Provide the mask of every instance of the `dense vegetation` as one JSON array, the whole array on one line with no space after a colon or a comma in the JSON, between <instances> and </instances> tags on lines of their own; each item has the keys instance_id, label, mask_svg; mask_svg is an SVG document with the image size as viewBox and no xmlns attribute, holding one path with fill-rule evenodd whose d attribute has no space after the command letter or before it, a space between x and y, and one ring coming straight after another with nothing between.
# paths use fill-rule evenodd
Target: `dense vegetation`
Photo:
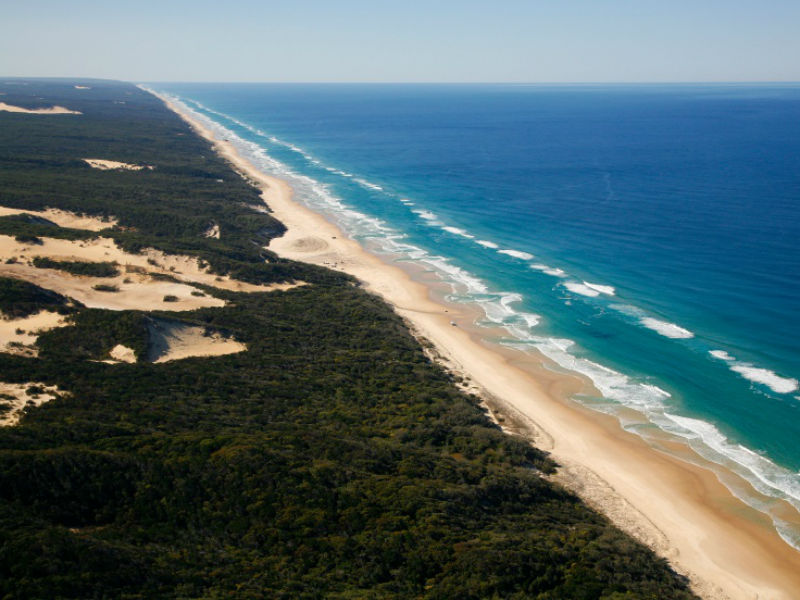
<instances>
[{"instance_id":1,"label":"dense vegetation","mask_svg":"<svg viewBox=\"0 0 800 600\"><path fill-rule=\"evenodd\" d=\"M100 360L107 359L111 350L118 344L131 348L137 358L145 358L149 345L148 316L138 311L111 311L94 309L81 311L71 317L72 326L54 329L41 334L38 343L41 357L54 362L70 363L74 360Z\"/></svg>"},{"instance_id":2,"label":"dense vegetation","mask_svg":"<svg viewBox=\"0 0 800 600\"><path fill-rule=\"evenodd\" d=\"M50 290L46 290L30 283L10 278L0 277L0 311L5 317L17 319L33 315L45 310L58 312L64 314L71 312L70 305L77 305L77 301L72 301L57 293Z\"/></svg>"},{"instance_id":3,"label":"dense vegetation","mask_svg":"<svg viewBox=\"0 0 800 600\"><path fill-rule=\"evenodd\" d=\"M95 277L114 277L120 274L117 264L107 262L66 261L59 260L55 260L45 257L34 257L33 261L33 265L38 268L47 268L61 270L75 275L79 275Z\"/></svg>"},{"instance_id":4,"label":"dense vegetation","mask_svg":"<svg viewBox=\"0 0 800 600\"><path fill-rule=\"evenodd\" d=\"M253 281L305 280L313 284L279 292L249 294L215 291L228 305L168 315L169 319L222 330L247 344L247 352L212 358L193 358L166 363L107 364L96 361L121 342L143 357L148 346L147 319L165 314L73 308L72 325L41 335L38 359L0 354L0 377L7 382L43 382L70 394L28 411L18 427L0 429L0 598L502 598L575 599L691 598L685 583L662 561L567 492L543 479L557 467L544 453L492 426L474 398L458 391L447 373L429 361L393 311L341 274L276 258L262 243L283 231L281 224L254 209L260 196L152 96L126 84L90 81L91 90L75 90L73 81L15 81L0 85L4 102L26 106L60 104L84 115L36 116L0 113L0 195L3 205L36 209L48 206L120 219L110 234L132 251L145 246L198 255L217 270ZM16 316L66 306L68 300L34 286L2 279L0 309ZM95 171L80 160L83 156L152 165L153 171ZM221 224L221 240L202 236L211 221Z\"/></svg>"},{"instance_id":5,"label":"dense vegetation","mask_svg":"<svg viewBox=\"0 0 800 600\"><path fill-rule=\"evenodd\" d=\"M92 232L60 227L54 223L49 223L42 219L38 219L29 215L21 214L0 217L0 235L8 235L23 239L19 241L28 241L32 238L47 237L71 240L91 239L98 236ZM6 201L4 196L2 202ZM5 206L12 203L8 202Z\"/></svg>"}]
</instances>

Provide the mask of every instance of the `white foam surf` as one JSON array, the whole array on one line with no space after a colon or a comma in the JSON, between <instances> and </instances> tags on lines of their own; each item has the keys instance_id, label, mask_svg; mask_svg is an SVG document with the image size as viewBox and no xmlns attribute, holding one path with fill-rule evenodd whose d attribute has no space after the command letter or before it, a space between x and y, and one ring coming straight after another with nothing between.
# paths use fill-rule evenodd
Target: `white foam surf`
<instances>
[{"instance_id":1,"label":"white foam surf","mask_svg":"<svg viewBox=\"0 0 800 600\"><path fill-rule=\"evenodd\" d=\"M458 236L470 239L474 239L472 238L476 237L468 233L463 229L451 226L443 226L442 228L443 230Z\"/></svg>"},{"instance_id":2,"label":"white foam surf","mask_svg":"<svg viewBox=\"0 0 800 600\"><path fill-rule=\"evenodd\" d=\"M537 270L549 275L556 277L563 278L567 276L566 272L559 268L554 268L544 264L538 263L529 265L531 269Z\"/></svg>"},{"instance_id":3,"label":"white foam surf","mask_svg":"<svg viewBox=\"0 0 800 600\"><path fill-rule=\"evenodd\" d=\"M521 294L510 292L502 292L494 294L485 294L473 299L483 310L487 321L492 324L501 326L514 336L520 338L528 338L531 334L530 330L538 325L540 321L540 316L533 313L518 310L511 305L524 301Z\"/></svg>"},{"instance_id":4,"label":"white foam surf","mask_svg":"<svg viewBox=\"0 0 800 600\"><path fill-rule=\"evenodd\" d=\"M745 364L735 364L730 367L731 370L739 374L750 381L764 385L776 392L782 394L787 394L796 391L800 385L797 379L784 377L778 375L774 372L768 369Z\"/></svg>"},{"instance_id":5,"label":"white foam surf","mask_svg":"<svg viewBox=\"0 0 800 600\"><path fill-rule=\"evenodd\" d=\"M694 443L692 445L703 457L731 468L749 482L756 490L765 495L782 498L790 502L800 510L800 479L797 474L777 465L766 457L740 444L731 441L714 425L703 420L665 412L664 415L678 427L665 427L670 431ZM726 464L720 460L725 459L735 465ZM707 448L698 448L699 444L703 445Z\"/></svg>"},{"instance_id":6,"label":"white foam surf","mask_svg":"<svg viewBox=\"0 0 800 600\"><path fill-rule=\"evenodd\" d=\"M641 317L640 322L643 326L656 332L665 337L673 339L688 339L694 337L694 333L676 324L664 321L651 317Z\"/></svg>"},{"instance_id":7,"label":"white foam surf","mask_svg":"<svg viewBox=\"0 0 800 600\"><path fill-rule=\"evenodd\" d=\"M496 243L486 240L476 240L476 243L486 248L495 249L499 247Z\"/></svg>"},{"instance_id":8,"label":"white foam surf","mask_svg":"<svg viewBox=\"0 0 800 600\"><path fill-rule=\"evenodd\" d=\"M536 326L540 323L540 316L532 313L522 312L519 315L525 323L528 328L532 328Z\"/></svg>"},{"instance_id":9,"label":"white foam surf","mask_svg":"<svg viewBox=\"0 0 800 600\"><path fill-rule=\"evenodd\" d=\"M517 316L517 311L510 305L522 301L522 295L515 293L502 293L498 294L487 294L483 297L476 299L479 305L483 307L487 320L495 324L503 325L509 319Z\"/></svg>"},{"instance_id":10,"label":"white foam surf","mask_svg":"<svg viewBox=\"0 0 800 600\"><path fill-rule=\"evenodd\" d=\"M209 113L214 114L251 132L258 136L268 140L274 144L284 147L298 154L311 163L319 166L329 172L348 178L355 178L355 175L346 171L330 166L326 166L319 160L299 146L281 139L273 135L268 134L262 130L254 127L234 117L208 107L194 100L188 100L187 102ZM360 178L354 180L364 187L378 191L383 191L382 187ZM185 103L181 104L191 111L191 108ZM227 134L236 134L227 129ZM196 114L203 116L201 112Z\"/></svg>"},{"instance_id":11,"label":"white foam surf","mask_svg":"<svg viewBox=\"0 0 800 600\"><path fill-rule=\"evenodd\" d=\"M445 258L440 256L434 256L426 253L417 260L433 267L440 273L446 275L445 281L449 281L456 292L466 291L467 297L470 299L476 295L489 293L488 286L481 280L467 271L453 264Z\"/></svg>"},{"instance_id":12,"label":"white foam surf","mask_svg":"<svg viewBox=\"0 0 800 600\"><path fill-rule=\"evenodd\" d=\"M600 293L600 294L615 296L615 288L611 286L591 283L584 281L583 284L587 287Z\"/></svg>"},{"instance_id":13,"label":"white foam surf","mask_svg":"<svg viewBox=\"0 0 800 600\"><path fill-rule=\"evenodd\" d=\"M575 282L566 282L562 284L566 289L574 293L588 297L596 297L600 295L600 292L588 286L583 283Z\"/></svg>"},{"instance_id":14,"label":"white foam surf","mask_svg":"<svg viewBox=\"0 0 800 600\"><path fill-rule=\"evenodd\" d=\"M384 189L383 187L376 184L370 182L362 178L354 178L354 180L362 186L368 189L376 191L383 191Z\"/></svg>"},{"instance_id":15,"label":"white foam surf","mask_svg":"<svg viewBox=\"0 0 800 600\"><path fill-rule=\"evenodd\" d=\"M610 308L618 311L636 320L640 326L655 332L664 337L672 339L690 339L696 337L693 332L676 324L654 317L641 309L627 304L611 304Z\"/></svg>"},{"instance_id":16,"label":"white foam surf","mask_svg":"<svg viewBox=\"0 0 800 600\"><path fill-rule=\"evenodd\" d=\"M724 361L728 364L731 371L754 383L764 385L773 391L780 394L789 394L797 391L800 386L800 382L794 378L781 376L769 369L752 365L751 363L740 361L724 350L710 350L709 354L716 359Z\"/></svg>"},{"instance_id":17,"label":"white foam surf","mask_svg":"<svg viewBox=\"0 0 800 600\"><path fill-rule=\"evenodd\" d=\"M528 334L524 343L510 342L507 345L524 350L534 348L565 369L582 374L588 378L604 397L648 415L657 414L664 410L666 401L671 397L668 392L651 383L638 381L629 376L584 357L577 355L574 342L568 339L551 338Z\"/></svg>"},{"instance_id":18,"label":"white foam surf","mask_svg":"<svg viewBox=\"0 0 800 600\"><path fill-rule=\"evenodd\" d=\"M415 209L411 212L413 212L423 219L430 222L438 221L437 215L429 211L421 209Z\"/></svg>"},{"instance_id":19,"label":"white foam surf","mask_svg":"<svg viewBox=\"0 0 800 600\"><path fill-rule=\"evenodd\" d=\"M523 260L531 260L535 256L527 252L510 249L504 249L502 250L498 250L498 253L506 255Z\"/></svg>"}]
</instances>

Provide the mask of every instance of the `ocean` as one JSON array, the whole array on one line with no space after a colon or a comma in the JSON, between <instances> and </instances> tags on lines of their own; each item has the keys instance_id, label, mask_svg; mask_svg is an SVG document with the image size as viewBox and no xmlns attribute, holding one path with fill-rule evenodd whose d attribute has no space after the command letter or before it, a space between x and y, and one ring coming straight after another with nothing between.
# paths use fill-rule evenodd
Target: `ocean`
<instances>
[{"instance_id":1,"label":"ocean","mask_svg":"<svg viewBox=\"0 0 800 600\"><path fill-rule=\"evenodd\" d=\"M490 341L526 351L537 350L561 368L587 375L601 394L575 398L593 409L619 417L622 426L665 450L663 439L681 439L740 498L769 516L784 539L800 550L800 519L786 519L786 501L800 511L800 149L800 85L429 85L389 84L158 84L148 86L176 99L210 123L264 171L290 181L298 200L337 223L346 233L389 261L409 262L425 268L451 287L450 301L478 306Z\"/></svg>"}]
</instances>

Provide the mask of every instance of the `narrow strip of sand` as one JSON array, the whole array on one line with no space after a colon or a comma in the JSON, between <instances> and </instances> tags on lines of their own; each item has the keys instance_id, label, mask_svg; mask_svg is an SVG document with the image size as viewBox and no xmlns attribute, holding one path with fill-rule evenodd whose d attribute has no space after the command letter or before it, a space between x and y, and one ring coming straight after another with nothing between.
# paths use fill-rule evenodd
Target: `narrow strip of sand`
<instances>
[{"instance_id":1,"label":"narrow strip of sand","mask_svg":"<svg viewBox=\"0 0 800 600\"><path fill-rule=\"evenodd\" d=\"M0 111L25 114L42 114L46 115L81 114L81 112L68 109L62 106L54 106L36 109L28 109L26 108L8 104L4 102L0 102Z\"/></svg>"},{"instance_id":2,"label":"narrow strip of sand","mask_svg":"<svg viewBox=\"0 0 800 600\"><path fill-rule=\"evenodd\" d=\"M764 598L789 600L800 596L800 554L789 547L775 532L765 517L734 497L711 472L651 449L643 440L623 430L615 419L588 410L567 399L568 392L581 388L580 379L551 372L536 364L536 357L492 349L467 327L453 327L451 321L467 323L468 315L431 299L431 289L413 279L406 271L381 261L316 213L293 201L291 188L286 182L263 174L238 154L232 143L218 139L192 115L162 98L242 173L262 186L264 200L289 232L270 243L270 249L287 258L325 265L355 275L367 289L381 296L457 370L466 375L508 414L529 423L539 433L536 444L551 452L584 496L670 561L678 571L689 576L696 592L706 598Z\"/></svg>"}]
</instances>

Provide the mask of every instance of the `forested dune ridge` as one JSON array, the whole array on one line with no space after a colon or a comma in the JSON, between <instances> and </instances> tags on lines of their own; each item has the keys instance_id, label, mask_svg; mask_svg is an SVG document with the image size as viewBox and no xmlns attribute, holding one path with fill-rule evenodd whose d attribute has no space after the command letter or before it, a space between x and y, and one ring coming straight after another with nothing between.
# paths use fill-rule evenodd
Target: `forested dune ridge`
<instances>
[{"instance_id":1,"label":"forested dune ridge","mask_svg":"<svg viewBox=\"0 0 800 600\"><path fill-rule=\"evenodd\" d=\"M155 97L131 85L114 81L0 80L0 98L7 104L32 109L61 106L75 113L0 112L0 206L35 211L51 208L108 219L109 227L101 232L71 229L40 219L0 216L0 234L35 246L46 239L88 240L103 235L131 253L148 248L197 258L213 272L255 284L305 282L287 291L237 292L197 284L198 293L224 300L224 305L177 312L95 309L17 278L0 278L0 312L9 320L52 310L66 317L67 324L38 334L35 356L0 352L0 380L5 383L57 386L58 396L38 406L30 404L17 425L0 428L0 598L530 598L553 599L694 598L685 581L645 547L626 536L568 492L541 478L558 467L542 452L494 427L475 398L458 390L451 375L429 360L396 314L346 275L277 257L263 246L285 228L264 211L259 191L243 179ZM152 319L166 318L222 332L247 346L242 353L164 362L102 362L121 343L138 359L148 353ZM99 170L84 162L86 157L153 168ZM72 262L73 276L93 280L90 267Z\"/></svg>"}]
</instances>

